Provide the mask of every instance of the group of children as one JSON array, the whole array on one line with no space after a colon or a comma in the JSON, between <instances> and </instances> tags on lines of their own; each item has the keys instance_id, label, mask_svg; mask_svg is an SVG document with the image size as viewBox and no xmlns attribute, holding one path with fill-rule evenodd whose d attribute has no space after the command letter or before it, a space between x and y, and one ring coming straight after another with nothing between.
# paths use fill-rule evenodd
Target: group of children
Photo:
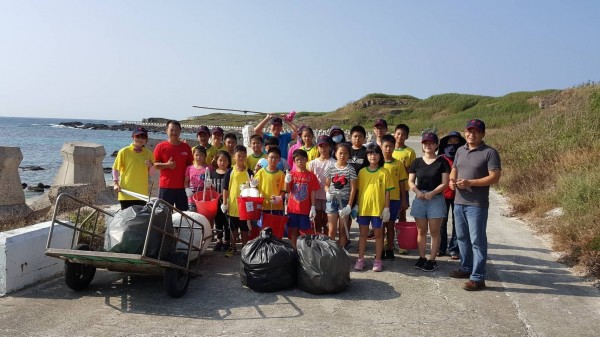
<instances>
[{"instance_id":1,"label":"group of children","mask_svg":"<svg viewBox=\"0 0 600 337\"><path fill-rule=\"evenodd\" d=\"M408 171L416 157L415 151L405 144L410 128L404 124L397 125L392 134L388 134L388 126L386 120L378 119L374 125L375 141L365 144L367 134L364 127L357 125L351 128L348 143L343 130L335 126L330 129L329 135L322 135L315 139L314 131L308 126L294 128L296 143L290 148L280 148L281 141L277 136L255 135L251 137L249 149L242 145L238 145L235 134L224 134L222 128L201 126L197 133L198 146L191 149L192 162L186 162L183 182L189 209L194 209L194 194L205 189L215 189L223 196L214 223L220 233L214 249L227 251L226 256L234 256L239 233L242 246L247 242L249 230L256 224L240 219L237 198L242 193L240 187L252 182L264 199L262 212L288 216L287 235L295 248L298 235L302 232L311 231L327 234L333 240L338 239L341 246L348 247L350 243L349 232L353 217L359 225L358 259L354 268L362 271L365 267L365 246L370 235L375 238L376 254L372 267L373 271L382 271L383 265L382 260L394 260L394 221L406 221L406 211L408 207ZM291 156L287 160L283 154L289 151ZM171 157L160 161L170 163ZM175 168L175 164L164 166Z\"/></svg>"}]
</instances>

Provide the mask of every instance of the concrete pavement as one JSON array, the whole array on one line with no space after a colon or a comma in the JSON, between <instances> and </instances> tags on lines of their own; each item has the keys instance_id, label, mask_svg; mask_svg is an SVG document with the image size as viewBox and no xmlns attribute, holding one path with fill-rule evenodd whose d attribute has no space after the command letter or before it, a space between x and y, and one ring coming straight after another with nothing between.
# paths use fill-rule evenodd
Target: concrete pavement
<instances>
[{"instance_id":1,"label":"concrete pavement","mask_svg":"<svg viewBox=\"0 0 600 337\"><path fill-rule=\"evenodd\" d=\"M317 297L297 289L275 293L257 293L242 287L239 278L239 255L228 260L223 253L210 251L200 261L204 276L192 280L187 294L179 299L170 299L164 291L161 277L135 276L99 270L88 290L75 293L65 286L63 279L55 279L0 299L0 335L5 336L129 336L133 335L222 336L258 335L271 336L483 336L600 336L600 292L588 282L572 274L568 268L556 262L551 250L518 219L505 217L501 214L508 205L495 191L491 196L491 203L488 236L490 243L486 291L466 292L460 287L464 281L450 278L447 273L458 267L458 262L438 257L440 268L434 272L428 273L413 269L417 254L397 257L395 261L384 261L384 272L378 273L370 271L375 243L369 243L367 254L367 272L351 272L352 284L345 293ZM356 257L357 230L354 226L352 256Z\"/></svg>"}]
</instances>

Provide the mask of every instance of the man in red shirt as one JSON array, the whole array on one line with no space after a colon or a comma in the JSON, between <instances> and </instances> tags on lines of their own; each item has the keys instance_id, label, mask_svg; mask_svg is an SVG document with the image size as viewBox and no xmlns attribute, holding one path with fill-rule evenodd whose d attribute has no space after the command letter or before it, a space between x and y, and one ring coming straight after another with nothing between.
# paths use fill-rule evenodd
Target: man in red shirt
<instances>
[{"instance_id":1,"label":"man in red shirt","mask_svg":"<svg viewBox=\"0 0 600 337\"><path fill-rule=\"evenodd\" d=\"M184 211L188 211L188 204L184 186L184 180L186 167L193 164L193 157L191 147L180 139L181 130L181 126L179 122L171 119L167 124L166 132L169 140L161 142L157 145L154 151L155 162L154 167L160 171L159 190L159 198L164 200L180 210Z\"/></svg>"}]
</instances>

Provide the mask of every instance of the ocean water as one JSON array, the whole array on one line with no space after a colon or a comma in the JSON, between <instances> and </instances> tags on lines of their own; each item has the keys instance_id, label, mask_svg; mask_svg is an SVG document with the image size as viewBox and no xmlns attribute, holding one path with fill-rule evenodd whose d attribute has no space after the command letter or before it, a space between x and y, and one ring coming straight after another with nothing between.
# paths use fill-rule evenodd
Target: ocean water
<instances>
[{"instance_id":1,"label":"ocean water","mask_svg":"<svg viewBox=\"0 0 600 337\"><path fill-rule=\"evenodd\" d=\"M40 182L47 185L52 185L63 160L60 150L65 142L84 141L104 145L106 156L103 161L103 167L111 167L115 159L110 155L131 143L131 131L123 131L89 130L63 127L58 124L64 122L78 121L111 125L120 123L119 121L107 120L67 119L43 118L28 118L0 117L0 146L11 146L20 147L23 157L20 166L29 166L33 165L43 167L44 171L24 171L19 169L21 182L30 185L36 185ZM33 198L42 194L33 192L25 191L26 198ZM150 134L149 137L162 139L166 136L162 134ZM110 173L105 175L107 180L111 179Z\"/></svg>"}]
</instances>

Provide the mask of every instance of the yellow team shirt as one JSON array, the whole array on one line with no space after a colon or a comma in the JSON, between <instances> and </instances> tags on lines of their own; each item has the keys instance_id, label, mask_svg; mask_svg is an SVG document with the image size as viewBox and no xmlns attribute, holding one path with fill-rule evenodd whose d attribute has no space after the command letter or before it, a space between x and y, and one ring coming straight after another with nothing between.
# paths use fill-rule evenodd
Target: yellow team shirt
<instances>
[{"instance_id":1,"label":"yellow team shirt","mask_svg":"<svg viewBox=\"0 0 600 337\"><path fill-rule=\"evenodd\" d=\"M384 168L388 170L391 176L394 189L390 191L390 200L400 200L400 183L404 184L408 178L405 167L404 167L403 163L396 159L392 159L392 160L388 162L384 162Z\"/></svg>"},{"instance_id":2,"label":"yellow team shirt","mask_svg":"<svg viewBox=\"0 0 600 337\"><path fill-rule=\"evenodd\" d=\"M277 170L273 172L268 171L267 168L262 168L253 176L258 179L259 184L258 189L264 198L263 205L263 210L283 210L283 202L276 205L272 205L271 200L271 196L277 196L281 195L281 191L285 190L285 174L282 170Z\"/></svg>"},{"instance_id":3,"label":"yellow team shirt","mask_svg":"<svg viewBox=\"0 0 600 337\"><path fill-rule=\"evenodd\" d=\"M129 146L121 149L118 153L112 168L118 170L120 174L119 183L122 189L124 189L145 195L148 195L149 190L148 183L149 175L148 166L146 166L145 161L148 160L153 163L154 159L153 153L145 147L143 147L141 152L135 152L133 143ZM118 200L139 200L136 198L119 192L118 196Z\"/></svg>"},{"instance_id":4,"label":"yellow team shirt","mask_svg":"<svg viewBox=\"0 0 600 337\"><path fill-rule=\"evenodd\" d=\"M240 185L241 185L249 181L250 177L247 170L239 171L234 167L231 170L229 184L227 187L229 193L228 200L228 204L229 208L228 213L231 216L235 217L239 217L239 213L237 201L237 198L240 194Z\"/></svg>"},{"instance_id":5,"label":"yellow team shirt","mask_svg":"<svg viewBox=\"0 0 600 337\"><path fill-rule=\"evenodd\" d=\"M416 155L415 151L411 148L407 146L403 148L395 148L392 154L393 158L400 161L404 164L405 170L407 172L411 165L416 159ZM405 183L405 190L409 191L408 190L408 178L406 178Z\"/></svg>"},{"instance_id":6,"label":"yellow team shirt","mask_svg":"<svg viewBox=\"0 0 600 337\"><path fill-rule=\"evenodd\" d=\"M207 156L206 157L206 163L210 164L214 158L215 158L218 151L220 150L210 144L208 144L208 146L206 149Z\"/></svg>"},{"instance_id":7,"label":"yellow team shirt","mask_svg":"<svg viewBox=\"0 0 600 337\"><path fill-rule=\"evenodd\" d=\"M264 153L257 157L254 153L250 154L249 154L246 159L246 167L253 171L254 171L255 168L259 160L263 158L266 158L266 154L264 154Z\"/></svg>"},{"instance_id":8,"label":"yellow team shirt","mask_svg":"<svg viewBox=\"0 0 600 337\"><path fill-rule=\"evenodd\" d=\"M361 169L358 176L358 192L359 190L358 203L359 207L358 214L360 216L381 216L383 210L385 206L385 193L394 189L391 176L388 170L384 168L379 168L374 171L370 171L368 167Z\"/></svg>"},{"instance_id":9,"label":"yellow team shirt","mask_svg":"<svg viewBox=\"0 0 600 337\"><path fill-rule=\"evenodd\" d=\"M301 147L302 150L306 151L308 158L307 162L309 162L319 157L318 147L316 145L312 145L314 146L309 149L308 149L304 146Z\"/></svg>"}]
</instances>

